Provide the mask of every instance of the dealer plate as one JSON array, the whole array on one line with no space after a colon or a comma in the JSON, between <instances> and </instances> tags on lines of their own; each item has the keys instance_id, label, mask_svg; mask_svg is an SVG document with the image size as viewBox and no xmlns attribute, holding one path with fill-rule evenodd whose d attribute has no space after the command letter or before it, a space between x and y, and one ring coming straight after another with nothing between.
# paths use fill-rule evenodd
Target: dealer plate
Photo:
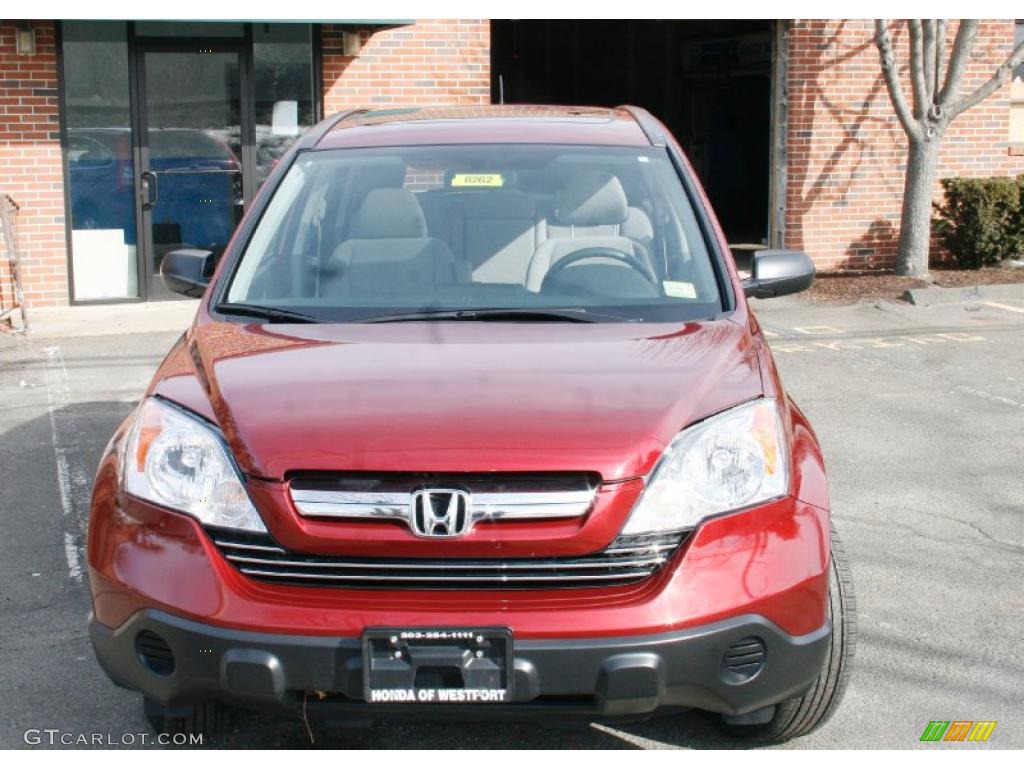
<instances>
[{"instance_id":1,"label":"dealer plate","mask_svg":"<svg viewBox=\"0 0 1024 768\"><path fill-rule=\"evenodd\" d=\"M367 628L362 637L365 701L377 704L499 704L512 702L512 634L510 629L498 627L446 627L442 628Z\"/></svg>"}]
</instances>

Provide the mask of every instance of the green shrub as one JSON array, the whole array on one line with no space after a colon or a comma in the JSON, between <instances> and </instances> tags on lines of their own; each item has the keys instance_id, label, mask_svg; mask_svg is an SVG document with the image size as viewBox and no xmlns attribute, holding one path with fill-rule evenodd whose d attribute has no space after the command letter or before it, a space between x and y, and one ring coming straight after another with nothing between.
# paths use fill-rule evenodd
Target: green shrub
<instances>
[{"instance_id":1,"label":"green shrub","mask_svg":"<svg viewBox=\"0 0 1024 768\"><path fill-rule=\"evenodd\" d=\"M976 269L1024 253L1024 175L1015 179L1011 177L967 178L950 178L941 180L945 193L945 203L935 206L938 216L933 220L934 230L940 241L950 253L959 267Z\"/></svg>"},{"instance_id":2,"label":"green shrub","mask_svg":"<svg viewBox=\"0 0 1024 768\"><path fill-rule=\"evenodd\" d=\"M1016 216L1011 224L1011 231L1014 238L1016 248L1013 255L1024 257L1024 173L1016 178L1019 196L1019 202L1018 211Z\"/></svg>"}]
</instances>

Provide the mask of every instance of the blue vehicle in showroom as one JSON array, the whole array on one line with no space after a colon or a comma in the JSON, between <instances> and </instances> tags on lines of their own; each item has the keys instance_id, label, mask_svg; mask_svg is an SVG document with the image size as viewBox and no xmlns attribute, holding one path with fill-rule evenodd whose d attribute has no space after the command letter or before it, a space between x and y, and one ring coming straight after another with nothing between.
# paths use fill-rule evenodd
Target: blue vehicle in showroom
<instances>
[{"instance_id":1,"label":"blue vehicle in showroom","mask_svg":"<svg viewBox=\"0 0 1024 768\"><path fill-rule=\"evenodd\" d=\"M241 209L241 164L226 139L212 133L191 129L161 128L148 131L150 201L155 255L159 258L166 252L181 247L196 247L220 251L229 240ZM71 182L71 205L72 227L76 230L114 229L123 231L125 245L137 244L133 159L130 129L126 128L77 128L68 130L68 169Z\"/></svg>"}]
</instances>

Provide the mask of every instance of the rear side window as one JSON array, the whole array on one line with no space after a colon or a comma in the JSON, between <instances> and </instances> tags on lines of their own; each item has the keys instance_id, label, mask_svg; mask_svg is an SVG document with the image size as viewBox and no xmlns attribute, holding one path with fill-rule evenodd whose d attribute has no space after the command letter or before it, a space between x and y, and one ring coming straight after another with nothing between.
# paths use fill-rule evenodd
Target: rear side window
<instances>
[{"instance_id":1,"label":"rear side window","mask_svg":"<svg viewBox=\"0 0 1024 768\"><path fill-rule=\"evenodd\" d=\"M612 318L658 321L694 319L713 315L723 309L709 252L688 196L664 148L521 145L456 145L306 152L298 156L267 207L231 278L226 300L295 309L331 321L362 319L389 312L476 309L584 308Z\"/></svg>"}]
</instances>

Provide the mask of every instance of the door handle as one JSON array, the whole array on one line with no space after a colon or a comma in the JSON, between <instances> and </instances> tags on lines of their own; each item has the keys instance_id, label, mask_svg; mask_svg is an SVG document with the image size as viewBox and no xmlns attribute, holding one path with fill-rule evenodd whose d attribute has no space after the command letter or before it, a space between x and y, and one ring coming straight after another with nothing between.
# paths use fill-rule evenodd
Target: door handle
<instances>
[{"instance_id":1,"label":"door handle","mask_svg":"<svg viewBox=\"0 0 1024 768\"><path fill-rule=\"evenodd\" d=\"M157 174L151 171L144 171L141 175L141 192L143 205L143 209L148 211L155 207L159 198L159 188Z\"/></svg>"}]
</instances>

